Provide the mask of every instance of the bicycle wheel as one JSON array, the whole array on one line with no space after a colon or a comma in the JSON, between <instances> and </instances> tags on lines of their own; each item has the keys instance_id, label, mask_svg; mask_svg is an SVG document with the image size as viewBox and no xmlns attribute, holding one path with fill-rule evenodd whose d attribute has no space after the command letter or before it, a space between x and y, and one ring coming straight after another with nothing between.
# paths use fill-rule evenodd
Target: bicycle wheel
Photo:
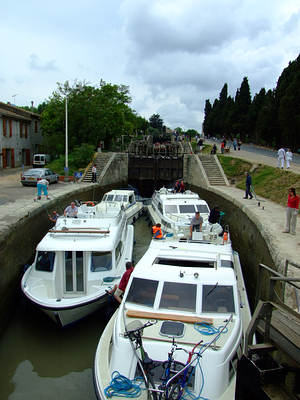
<instances>
[{"instance_id":1,"label":"bicycle wheel","mask_svg":"<svg viewBox=\"0 0 300 400\"><path fill-rule=\"evenodd\" d=\"M174 400L178 398L180 386L179 381L182 376L183 373L177 376L170 384L167 388L165 386L164 391L164 392L159 394L159 400ZM164 380L164 384L165 384L175 375L185 367L185 364L182 363L177 361L173 360L171 364L169 373L165 376Z\"/></svg>"}]
</instances>

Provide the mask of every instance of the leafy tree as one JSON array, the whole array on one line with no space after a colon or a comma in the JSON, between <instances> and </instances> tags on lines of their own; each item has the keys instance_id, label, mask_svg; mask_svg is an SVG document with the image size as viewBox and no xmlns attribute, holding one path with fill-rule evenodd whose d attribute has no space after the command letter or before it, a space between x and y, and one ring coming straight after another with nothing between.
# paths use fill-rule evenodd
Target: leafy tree
<instances>
[{"instance_id":1,"label":"leafy tree","mask_svg":"<svg viewBox=\"0 0 300 400\"><path fill-rule=\"evenodd\" d=\"M153 114L149 119L150 126L155 129L159 130L161 132L163 128L163 120L161 119L159 114Z\"/></svg>"}]
</instances>

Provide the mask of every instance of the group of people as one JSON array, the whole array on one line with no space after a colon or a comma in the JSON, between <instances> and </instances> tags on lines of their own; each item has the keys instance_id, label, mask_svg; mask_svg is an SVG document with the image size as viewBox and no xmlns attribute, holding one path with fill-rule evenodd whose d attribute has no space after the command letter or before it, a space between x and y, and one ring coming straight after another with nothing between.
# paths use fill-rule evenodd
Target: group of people
<instances>
[{"instance_id":1,"label":"group of people","mask_svg":"<svg viewBox=\"0 0 300 400\"><path fill-rule=\"evenodd\" d=\"M185 190L185 186L183 180L178 180L175 182L174 189L174 193L183 193Z\"/></svg>"},{"instance_id":2,"label":"group of people","mask_svg":"<svg viewBox=\"0 0 300 400\"><path fill-rule=\"evenodd\" d=\"M282 147L277 151L278 167L279 168L283 169L284 167L285 162L286 164L286 168L289 169L290 167L290 163L291 163L293 158L293 154L289 148L286 149Z\"/></svg>"}]
</instances>

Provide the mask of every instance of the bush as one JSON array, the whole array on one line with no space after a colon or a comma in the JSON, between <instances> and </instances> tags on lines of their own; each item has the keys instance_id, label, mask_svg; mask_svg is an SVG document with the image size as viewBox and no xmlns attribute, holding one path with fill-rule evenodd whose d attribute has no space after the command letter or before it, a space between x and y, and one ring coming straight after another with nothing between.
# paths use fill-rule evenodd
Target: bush
<instances>
[{"instance_id":1,"label":"bush","mask_svg":"<svg viewBox=\"0 0 300 400\"><path fill-rule=\"evenodd\" d=\"M92 161L94 153L94 146L89 144L83 144L75 147L74 151L69 154L68 156L69 176L73 175L75 171L84 170L91 161ZM64 169L65 165L65 155L60 155L58 159L54 160L48 164L46 166L60 175L65 175Z\"/></svg>"}]
</instances>

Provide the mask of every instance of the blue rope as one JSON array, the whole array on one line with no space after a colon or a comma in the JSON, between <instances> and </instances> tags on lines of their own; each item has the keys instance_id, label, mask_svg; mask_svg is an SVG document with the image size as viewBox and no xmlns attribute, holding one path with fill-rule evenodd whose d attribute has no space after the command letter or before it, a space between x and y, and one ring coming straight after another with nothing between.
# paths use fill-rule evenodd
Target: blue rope
<instances>
[{"instance_id":1,"label":"blue rope","mask_svg":"<svg viewBox=\"0 0 300 400\"><path fill-rule=\"evenodd\" d=\"M217 334L219 334L224 327L225 326L220 326L217 328L212 325L207 324L203 323L196 323L198 322L194 323L194 329L203 335L208 335L206 336ZM228 328L226 327L222 332L222 333L226 333L228 332Z\"/></svg>"},{"instance_id":2,"label":"blue rope","mask_svg":"<svg viewBox=\"0 0 300 400\"><path fill-rule=\"evenodd\" d=\"M192 393L188 388L188 384L190 380L193 373L193 370L189 377L185 389L185 393L183 397L181 397L185 400L209 400L208 398L201 396L202 391L204 386L204 376L200 361L200 357L198 357L196 365L193 368L194 371L198 365L200 369L202 382L200 390L198 396Z\"/></svg>"},{"instance_id":3,"label":"blue rope","mask_svg":"<svg viewBox=\"0 0 300 400\"><path fill-rule=\"evenodd\" d=\"M132 398L139 397L142 390L140 386L143 382L137 383L142 378L136 378L131 380L126 377L122 375L117 371L112 372L112 378L109 386L104 389L105 396L109 398L113 396L117 396L121 397Z\"/></svg>"}]
</instances>

